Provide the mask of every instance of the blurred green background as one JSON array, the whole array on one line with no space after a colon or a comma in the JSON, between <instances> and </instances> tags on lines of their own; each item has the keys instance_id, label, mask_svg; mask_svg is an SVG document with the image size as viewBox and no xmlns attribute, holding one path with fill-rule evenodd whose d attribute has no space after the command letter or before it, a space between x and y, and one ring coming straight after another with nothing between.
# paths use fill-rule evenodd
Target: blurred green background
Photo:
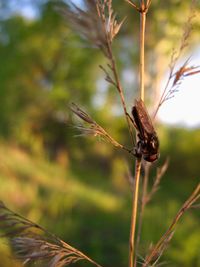
<instances>
[{"instance_id":1,"label":"blurred green background","mask_svg":"<svg viewBox=\"0 0 200 267\"><path fill-rule=\"evenodd\" d=\"M78 37L69 26L67 20L56 11L60 1L28 0L0 0L0 157L0 198L9 207L45 227L70 244L81 250L103 266L113 266L122 267L127 266L129 231L131 211L131 193L128 181L128 165L133 172L134 164L132 158L108 144L92 137L75 137L79 132L72 126L77 122L69 110L69 104L74 101L85 110L101 125L120 142L130 147L129 136L116 90L105 83L103 74L99 68L99 64L105 64L105 60L99 51L93 49L83 40ZM161 146L161 158L152 168L150 183L154 179L156 170L169 155L170 164L158 191L146 209L142 233L142 241L140 249L142 258L152 242L156 242L167 227L184 201L198 183L200 175L200 128L190 129L158 124L158 130ZM162 1L155 0L149 13L147 29L146 52L149 75L147 83L147 98L151 101L157 93L161 79L160 72L168 67L171 49L180 40L185 22L189 13L189 1L170 0ZM114 0L114 4L120 18L127 17L121 32L113 48L117 58L129 110L137 93L138 33L138 15L123 1ZM162 260L170 267L200 267L200 212L193 210L184 215L168 249ZM3 239L0 245L0 267L17 267L21 266L11 255ZM200 28L199 9L197 14L190 40L191 46L187 53L191 53L199 40ZM131 81L127 78L126 73L133 74ZM87 264L80 262L74 266L86 266Z\"/></svg>"}]
</instances>

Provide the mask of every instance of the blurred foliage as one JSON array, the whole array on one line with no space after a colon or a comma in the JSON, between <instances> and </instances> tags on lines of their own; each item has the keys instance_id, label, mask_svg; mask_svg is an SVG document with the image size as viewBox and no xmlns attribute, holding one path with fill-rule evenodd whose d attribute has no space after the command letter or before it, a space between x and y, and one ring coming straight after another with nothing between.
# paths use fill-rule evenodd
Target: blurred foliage
<instances>
[{"instance_id":1,"label":"blurred foliage","mask_svg":"<svg viewBox=\"0 0 200 267\"><path fill-rule=\"evenodd\" d=\"M74 122L68 108L71 102L79 103L86 110L121 143L130 146L125 120L121 115L118 96L114 90L104 83L103 75L97 66L105 62L99 51L93 50L70 29L68 24L56 10L59 1L16 1L1 1L0 24L0 138L0 198L10 207L42 225L105 266L126 266L128 259L128 246L131 204L131 195L127 175L127 165L132 166L132 158L128 157L125 162L123 152L118 151L102 141L91 138L73 137L78 133L72 126ZM155 242L166 229L179 207L193 189L199 178L200 130L189 130L178 128L168 128L159 124L158 130L161 142L161 158L152 169L151 182L153 182L156 168L170 155L170 166L163 180L160 189L146 211L142 235L141 256L146 252L151 241ZM153 78L160 79L160 66L167 68L171 49L181 35L181 30L189 11L189 1L157 1L152 1L147 33L147 49L148 67L152 77L148 82L149 88L154 86ZM138 17L128 5L116 0L114 4L120 17L128 16L113 50L119 55L118 61L123 83L127 89L125 93L130 108L136 93L137 85L136 74L130 82L126 78L126 71L137 71L138 53ZM169 266L194 267L200 266L200 250L199 215L197 211L185 215L164 258ZM0 245L0 258L2 267L18 267L21 265L13 260L6 245L3 241ZM25 2L37 10L35 19L27 18L15 12L14 6L23 8ZM196 19L190 46L195 46L200 22Z\"/></svg>"}]
</instances>

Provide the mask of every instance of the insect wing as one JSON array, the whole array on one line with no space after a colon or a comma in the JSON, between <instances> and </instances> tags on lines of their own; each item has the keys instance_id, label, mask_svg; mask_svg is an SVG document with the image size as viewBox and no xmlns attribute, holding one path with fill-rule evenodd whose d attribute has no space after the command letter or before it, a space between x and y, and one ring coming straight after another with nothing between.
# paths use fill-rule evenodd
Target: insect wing
<instances>
[{"instance_id":1,"label":"insect wing","mask_svg":"<svg viewBox=\"0 0 200 267\"><path fill-rule=\"evenodd\" d=\"M141 123L137 108L136 107L135 105L132 109L132 113L134 121L134 125L139 132L140 134L142 139L146 138L145 137L145 135L143 127Z\"/></svg>"},{"instance_id":2,"label":"insect wing","mask_svg":"<svg viewBox=\"0 0 200 267\"><path fill-rule=\"evenodd\" d=\"M135 106L134 106L137 112L138 116L138 118L140 126L138 130L140 131L140 128L142 128L143 135L146 137L146 133L147 135L151 134L155 134L155 131L150 117L147 111L143 101L141 99L139 100L135 100Z\"/></svg>"}]
</instances>

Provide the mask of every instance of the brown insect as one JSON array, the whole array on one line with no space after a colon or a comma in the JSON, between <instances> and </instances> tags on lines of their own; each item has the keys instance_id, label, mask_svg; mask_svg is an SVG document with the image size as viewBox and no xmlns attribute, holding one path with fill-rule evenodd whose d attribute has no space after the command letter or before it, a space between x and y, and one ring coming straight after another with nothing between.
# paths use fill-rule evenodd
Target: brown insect
<instances>
[{"instance_id":1,"label":"brown insect","mask_svg":"<svg viewBox=\"0 0 200 267\"><path fill-rule=\"evenodd\" d=\"M159 155L159 142L157 134L154 128L150 117L145 107L144 103L141 99L139 100L135 100L135 104L132 109L133 123L138 132L138 141L135 150L135 156L138 157L143 157L143 159L149 162L153 162L158 159Z\"/></svg>"}]
</instances>

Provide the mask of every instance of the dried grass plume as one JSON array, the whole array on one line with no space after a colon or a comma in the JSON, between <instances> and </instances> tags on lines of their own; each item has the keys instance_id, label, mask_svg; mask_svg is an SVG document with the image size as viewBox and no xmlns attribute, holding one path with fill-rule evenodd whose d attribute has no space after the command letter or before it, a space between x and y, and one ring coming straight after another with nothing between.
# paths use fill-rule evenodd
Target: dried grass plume
<instances>
[{"instance_id":1,"label":"dried grass plume","mask_svg":"<svg viewBox=\"0 0 200 267\"><path fill-rule=\"evenodd\" d=\"M124 21L118 23L116 19L116 15L113 10L112 5L112 0L84 0L84 8L80 8L71 2L71 1L65 6L60 9L62 13L80 35L90 42L94 46L100 48L103 52L108 58L110 57L109 46L119 31Z\"/></svg>"},{"instance_id":2,"label":"dried grass plume","mask_svg":"<svg viewBox=\"0 0 200 267\"><path fill-rule=\"evenodd\" d=\"M40 226L21 216L15 213L6 207L3 202L0 202L0 228L1 236L9 239L11 247L17 258L25 264L32 266L31 264L37 264L37 266L46 267L63 267L81 260L85 260L89 262L98 267L102 267L81 252L63 241Z\"/></svg>"}]
</instances>

